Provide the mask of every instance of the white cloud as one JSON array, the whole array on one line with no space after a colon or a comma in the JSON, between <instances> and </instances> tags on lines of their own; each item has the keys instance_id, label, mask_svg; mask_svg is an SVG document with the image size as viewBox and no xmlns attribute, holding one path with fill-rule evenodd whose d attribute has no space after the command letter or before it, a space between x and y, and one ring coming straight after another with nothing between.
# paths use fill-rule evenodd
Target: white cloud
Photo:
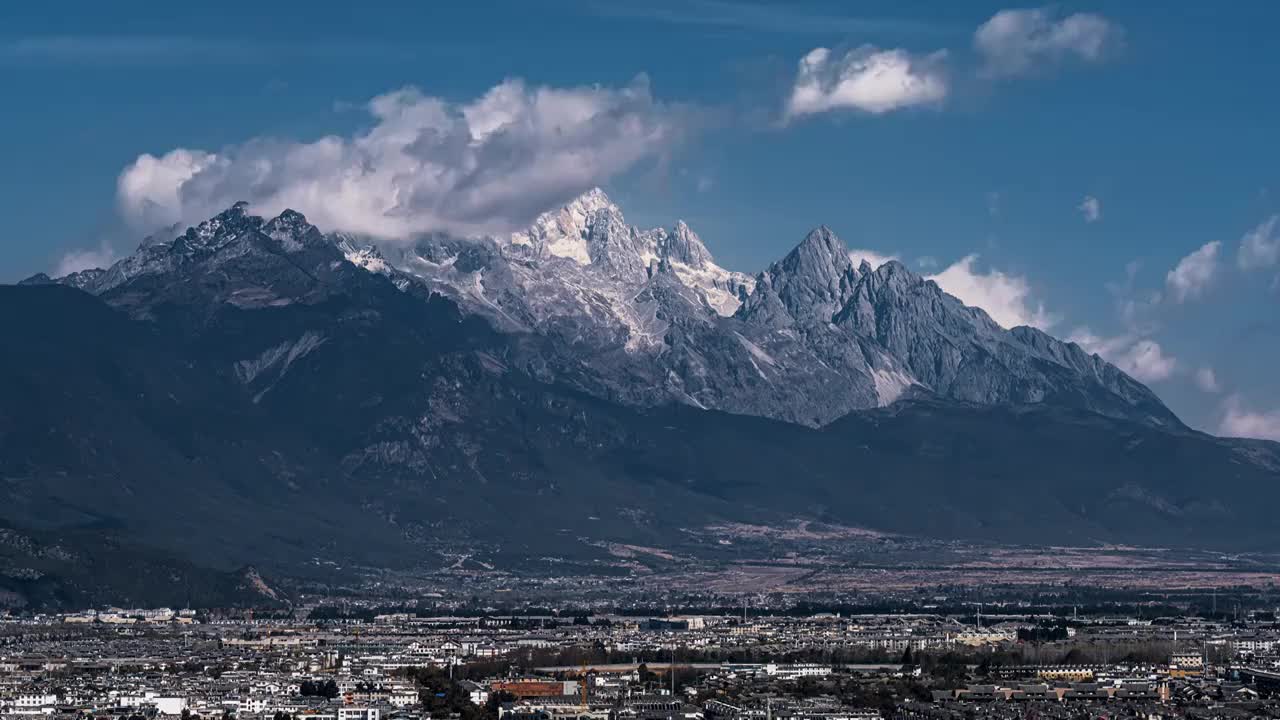
<instances>
[{"instance_id":1,"label":"white cloud","mask_svg":"<svg viewBox=\"0 0 1280 720\"><path fill-rule=\"evenodd\" d=\"M1070 58L1091 62L1100 61L1121 42L1122 30L1114 23L1096 14L1078 13L1061 18L1050 8L1008 9L999 11L976 30L973 44L983 60L983 72L989 76L1011 76L1027 74Z\"/></svg>"},{"instance_id":2,"label":"white cloud","mask_svg":"<svg viewBox=\"0 0 1280 720\"><path fill-rule=\"evenodd\" d=\"M1239 395L1232 395L1223 403L1223 416L1217 432L1221 435L1231 437L1242 437L1280 441L1280 410L1265 412L1255 411L1245 408Z\"/></svg>"},{"instance_id":3,"label":"white cloud","mask_svg":"<svg viewBox=\"0 0 1280 720\"><path fill-rule=\"evenodd\" d=\"M1207 393L1217 393L1221 391L1221 387L1214 371L1211 367L1205 367L1197 368L1194 375L1194 380L1198 388Z\"/></svg>"},{"instance_id":4,"label":"white cloud","mask_svg":"<svg viewBox=\"0 0 1280 720\"><path fill-rule=\"evenodd\" d=\"M70 251L63 255L53 272L53 277L61 277L88 269L107 268L115 262L116 255L113 249L104 243L97 249L78 249Z\"/></svg>"},{"instance_id":5,"label":"white cloud","mask_svg":"<svg viewBox=\"0 0 1280 720\"><path fill-rule=\"evenodd\" d=\"M1250 270L1270 267L1280 263L1280 215L1273 215L1242 237L1237 257L1239 267L1243 270Z\"/></svg>"},{"instance_id":6,"label":"white cloud","mask_svg":"<svg viewBox=\"0 0 1280 720\"><path fill-rule=\"evenodd\" d=\"M948 95L948 85L944 68L946 51L939 51L925 56L915 56L902 49L881 50L869 44L835 56L832 50L820 47L811 51L800 61L797 74L786 108L786 119L841 109L849 109L874 114L881 114L913 106L939 103Z\"/></svg>"},{"instance_id":7,"label":"white cloud","mask_svg":"<svg viewBox=\"0 0 1280 720\"><path fill-rule=\"evenodd\" d=\"M1173 299L1179 303L1199 297L1212 282L1217 272L1218 256L1221 243L1213 240L1181 259L1177 265L1166 275L1166 284Z\"/></svg>"},{"instance_id":8,"label":"white cloud","mask_svg":"<svg viewBox=\"0 0 1280 720\"><path fill-rule=\"evenodd\" d=\"M1177 371L1177 359L1168 355L1157 341L1128 334L1114 337L1101 337L1094 334L1087 328L1077 328L1067 340L1077 343L1087 352L1099 355L1129 375L1142 382L1155 382L1167 379Z\"/></svg>"},{"instance_id":9,"label":"white cloud","mask_svg":"<svg viewBox=\"0 0 1280 720\"><path fill-rule=\"evenodd\" d=\"M1095 196L1087 195L1076 209L1080 210L1086 223L1092 223L1101 219L1101 205L1099 200Z\"/></svg>"},{"instance_id":10,"label":"white cloud","mask_svg":"<svg viewBox=\"0 0 1280 720\"><path fill-rule=\"evenodd\" d=\"M1172 376L1177 366L1175 358L1165 354L1159 343L1150 339L1144 339L1136 342L1114 359L1113 363L1122 370L1143 382L1151 382L1164 380Z\"/></svg>"},{"instance_id":11,"label":"white cloud","mask_svg":"<svg viewBox=\"0 0 1280 720\"><path fill-rule=\"evenodd\" d=\"M1079 327L1074 330L1068 338L1068 342L1073 342L1079 345L1087 352L1100 355L1106 359L1117 356L1132 345L1135 339L1129 335L1125 335L1113 337L1104 337L1096 335L1087 327Z\"/></svg>"},{"instance_id":12,"label":"white cloud","mask_svg":"<svg viewBox=\"0 0 1280 720\"><path fill-rule=\"evenodd\" d=\"M117 181L117 195L121 210L127 219L135 225L147 229L173 224L181 219L183 202L182 193L184 186L198 174L218 162L218 155L196 150L176 149L160 157L144 154L122 172Z\"/></svg>"},{"instance_id":13,"label":"white cloud","mask_svg":"<svg viewBox=\"0 0 1280 720\"><path fill-rule=\"evenodd\" d=\"M926 278L936 282L943 290L959 299L967 305L975 306L985 310L995 322L1006 328L1026 325L1046 330L1056 322L1057 318L1049 314L1041 303L1032 299L1030 285L1024 277L1007 274L995 269L983 274L973 268L979 256L973 254L963 258L937 274Z\"/></svg>"},{"instance_id":14,"label":"white cloud","mask_svg":"<svg viewBox=\"0 0 1280 720\"><path fill-rule=\"evenodd\" d=\"M563 202L647 160L664 156L690 127L688 109L661 104L653 99L643 76L626 88L584 87L570 88L532 87L517 79L505 81L469 103L457 104L407 88L373 98L366 106L374 121L368 130L349 138L330 136L308 143L257 139L214 153L179 148L158 158L144 154L122 172L118 185L119 204L127 220L148 229L177 222L190 223L209 216L243 198L259 212L270 215L291 206L322 227L398 239L429 231L481 234L511 230L525 224L539 212Z\"/></svg>"},{"instance_id":15,"label":"white cloud","mask_svg":"<svg viewBox=\"0 0 1280 720\"><path fill-rule=\"evenodd\" d=\"M863 249L851 249L848 254L851 261L856 268L864 259L874 269L892 260L895 261L901 259L897 254L887 255L882 254L875 251Z\"/></svg>"}]
</instances>

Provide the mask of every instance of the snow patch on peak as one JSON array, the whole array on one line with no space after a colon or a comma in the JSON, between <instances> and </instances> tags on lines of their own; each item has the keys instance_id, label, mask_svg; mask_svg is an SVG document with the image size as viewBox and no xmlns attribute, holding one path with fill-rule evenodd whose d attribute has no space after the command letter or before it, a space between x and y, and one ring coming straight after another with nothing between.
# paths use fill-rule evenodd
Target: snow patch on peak
<instances>
[{"instance_id":1,"label":"snow patch on peak","mask_svg":"<svg viewBox=\"0 0 1280 720\"><path fill-rule=\"evenodd\" d=\"M593 187L567 204L565 208L575 208L585 213L589 213L603 209L607 209L620 212L618 208L600 187Z\"/></svg>"},{"instance_id":2,"label":"snow patch on peak","mask_svg":"<svg viewBox=\"0 0 1280 720\"><path fill-rule=\"evenodd\" d=\"M334 239L337 247L347 261L370 272L385 275L391 274L392 269L376 246L362 242L349 235L335 235Z\"/></svg>"},{"instance_id":3,"label":"snow patch on peak","mask_svg":"<svg viewBox=\"0 0 1280 720\"><path fill-rule=\"evenodd\" d=\"M733 316L742 303L741 297L748 295L755 289L755 279L745 274L729 271L709 261L700 267L694 267L681 262L670 261L669 266L681 283L700 294L709 307L719 315L725 317Z\"/></svg>"},{"instance_id":4,"label":"snow patch on peak","mask_svg":"<svg viewBox=\"0 0 1280 720\"><path fill-rule=\"evenodd\" d=\"M587 240L589 227L593 218L602 212L612 216L619 225L624 222L620 209L614 205L600 188L593 188L559 209L540 214L528 229L511 234L507 239L508 244L530 246L540 253L572 260L580 265L591 265L592 259Z\"/></svg>"}]
</instances>

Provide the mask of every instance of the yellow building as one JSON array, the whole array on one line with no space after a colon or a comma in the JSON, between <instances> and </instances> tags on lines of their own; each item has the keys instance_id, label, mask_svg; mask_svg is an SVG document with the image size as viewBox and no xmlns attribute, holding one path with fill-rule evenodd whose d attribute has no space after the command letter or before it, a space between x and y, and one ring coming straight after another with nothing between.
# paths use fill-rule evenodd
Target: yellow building
<instances>
[{"instance_id":1,"label":"yellow building","mask_svg":"<svg viewBox=\"0 0 1280 720\"><path fill-rule=\"evenodd\" d=\"M1176 653L1171 656L1169 671L1169 677L1176 678L1199 677L1203 675L1204 669L1204 657L1198 653Z\"/></svg>"},{"instance_id":2,"label":"yellow building","mask_svg":"<svg viewBox=\"0 0 1280 720\"><path fill-rule=\"evenodd\" d=\"M1041 668L1036 675L1043 680L1074 682L1088 682L1094 680L1095 676L1094 668L1086 666L1058 666Z\"/></svg>"}]
</instances>

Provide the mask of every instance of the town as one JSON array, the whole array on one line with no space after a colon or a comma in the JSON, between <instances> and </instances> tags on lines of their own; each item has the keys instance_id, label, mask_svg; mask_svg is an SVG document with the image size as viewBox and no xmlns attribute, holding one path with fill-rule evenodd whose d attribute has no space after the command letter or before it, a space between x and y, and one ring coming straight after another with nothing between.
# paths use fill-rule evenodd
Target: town
<instances>
[{"instance_id":1,"label":"town","mask_svg":"<svg viewBox=\"0 0 1280 720\"><path fill-rule=\"evenodd\" d=\"M1273 608L1167 615L993 606L956 613L920 608L913 612L847 613L760 607L712 613L673 609L667 613L613 612L437 613L434 606L406 606L384 613L374 604L346 600L273 611L109 608L69 613L13 613L0 620L0 710L5 716L88 717L131 720L156 717L294 720L416 720L423 718L546 720L844 720L888 718L1280 717L1280 628Z\"/></svg>"}]
</instances>

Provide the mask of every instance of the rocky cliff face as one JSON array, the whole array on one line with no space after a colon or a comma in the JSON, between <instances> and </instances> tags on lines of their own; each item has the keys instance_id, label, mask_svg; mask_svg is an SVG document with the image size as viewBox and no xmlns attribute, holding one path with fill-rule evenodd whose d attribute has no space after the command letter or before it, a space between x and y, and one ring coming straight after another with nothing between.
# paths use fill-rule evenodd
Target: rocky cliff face
<instances>
[{"instance_id":1,"label":"rocky cliff face","mask_svg":"<svg viewBox=\"0 0 1280 720\"><path fill-rule=\"evenodd\" d=\"M332 286L320 280L354 266L389 277L401 291L439 293L513 337L524 351L516 361L543 379L563 382L600 397L643 408L674 402L820 427L853 411L888 405L903 397L921 395L989 405L1054 404L1167 427L1182 425L1151 391L1102 359L1032 328L1003 329L981 310L967 306L899 263L854 266L844 243L825 225L812 231L788 254L754 277L720 268L701 239L682 221L670 229L641 230L627 224L620 209L595 189L510 236L486 238L423 237L410 244L386 244L342 234L325 235L293 210L269 221L253 216L242 203L166 242L150 237L133 255L104 270L90 270L57 280L143 313L182 294L245 306L296 302Z\"/></svg>"},{"instance_id":2,"label":"rocky cliff face","mask_svg":"<svg viewBox=\"0 0 1280 720\"><path fill-rule=\"evenodd\" d=\"M1048 402L1169 427L1181 424L1151 391L1096 356L1030 328L1002 329L980 309L968 307L899 263L854 266L844 243L826 226L813 230L791 252L754 277L721 268L698 236L682 221L670 229L641 230L626 224L621 211L596 189L508 237L476 239L429 237L406 248L344 238L347 259L447 296L504 331L543 338L530 362L544 367L547 374L598 395L642 407L674 402L819 426L856 410L887 405L904 396L920 394L992 405Z\"/></svg>"}]
</instances>

